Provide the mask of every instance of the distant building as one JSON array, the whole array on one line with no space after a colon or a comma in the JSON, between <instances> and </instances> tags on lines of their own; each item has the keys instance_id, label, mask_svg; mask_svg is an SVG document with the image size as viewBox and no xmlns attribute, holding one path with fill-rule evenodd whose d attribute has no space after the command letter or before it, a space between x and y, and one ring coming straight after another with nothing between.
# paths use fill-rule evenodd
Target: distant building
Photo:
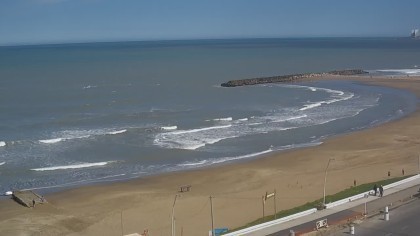
<instances>
[{"instance_id":1,"label":"distant building","mask_svg":"<svg viewBox=\"0 0 420 236\"><path fill-rule=\"evenodd\" d=\"M411 38L420 38L420 30L418 29L413 29L411 32Z\"/></svg>"}]
</instances>

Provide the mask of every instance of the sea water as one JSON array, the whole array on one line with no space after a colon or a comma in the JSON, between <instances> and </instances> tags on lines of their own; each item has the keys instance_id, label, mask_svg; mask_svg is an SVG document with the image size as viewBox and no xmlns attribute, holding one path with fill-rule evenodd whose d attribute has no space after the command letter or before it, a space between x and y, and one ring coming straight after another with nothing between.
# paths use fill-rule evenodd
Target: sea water
<instances>
[{"instance_id":1,"label":"sea water","mask_svg":"<svg viewBox=\"0 0 420 236\"><path fill-rule=\"evenodd\" d=\"M420 41L396 38L322 38L318 39L254 39L99 43L0 47L0 192L16 189L42 189L50 191L92 183L125 179L246 160L276 151L318 145L327 137L369 127L402 117L415 110L417 101L415 96L405 91L345 81L304 82L289 84L270 84L223 89L220 84L229 80L297 73L320 72L338 69L355 68L367 69L374 74L407 75L419 74Z\"/></svg>"}]
</instances>

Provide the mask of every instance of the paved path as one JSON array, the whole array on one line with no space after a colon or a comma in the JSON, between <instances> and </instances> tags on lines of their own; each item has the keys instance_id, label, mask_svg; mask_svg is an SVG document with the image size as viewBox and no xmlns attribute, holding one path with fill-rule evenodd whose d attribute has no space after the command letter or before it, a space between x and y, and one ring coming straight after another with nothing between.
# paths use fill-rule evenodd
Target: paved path
<instances>
[{"instance_id":1,"label":"paved path","mask_svg":"<svg viewBox=\"0 0 420 236\"><path fill-rule=\"evenodd\" d=\"M383 197L379 197L371 196L328 209L319 211L313 214L297 219L277 225L269 227L254 233L246 234L256 236L265 235L278 236L289 235L290 230L293 229L296 233L306 233L312 231L315 227L315 222L322 219L327 219L329 225L340 224L344 223L349 219L353 220L358 217L363 217L365 201L366 203L368 216L378 214L386 205L393 206L400 204L404 201L410 199L413 195L418 194L420 183L420 179L417 179L386 190Z\"/></svg>"},{"instance_id":2,"label":"paved path","mask_svg":"<svg viewBox=\"0 0 420 236\"><path fill-rule=\"evenodd\" d=\"M418 196L414 200L393 209L389 213L389 221L385 221L383 214L379 214L370 218L365 220L359 224L355 224L355 235L362 236L381 236L385 235L388 236L399 235L416 236L420 235L420 226L419 222L420 214L420 202ZM346 227L338 231L332 235L345 236L349 235L349 228Z\"/></svg>"}]
</instances>

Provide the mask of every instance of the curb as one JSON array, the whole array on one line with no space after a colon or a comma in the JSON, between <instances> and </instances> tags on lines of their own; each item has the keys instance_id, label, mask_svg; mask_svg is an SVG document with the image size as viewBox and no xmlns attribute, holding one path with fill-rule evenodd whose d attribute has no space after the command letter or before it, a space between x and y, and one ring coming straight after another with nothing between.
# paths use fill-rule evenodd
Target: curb
<instances>
[{"instance_id":1,"label":"curb","mask_svg":"<svg viewBox=\"0 0 420 236\"><path fill-rule=\"evenodd\" d=\"M337 223L333 223L329 225L335 228L339 228L343 229L349 227L349 224L354 224L358 225L363 222L363 220L369 219L380 215L384 212L380 210L375 210L371 212L373 213L367 215L359 214L360 217L350 217L342 220ZM410 195L412 196L408 197L390 203L389 208L390 212L391 211L405 205L410 203L416 200L419 200L420 196L415 197L415 195ZM322 235L329 235L334 233L336 231L332 232L327 232L332 230L330 229L332 228L328 228L321 231L318 231L314 230L309 232L305 232L302 234L297 234L295 235L310 236L316 236L318 232ZM361 222L354 222L357 220L361 220Z\"/></svg>"}]
</instances>

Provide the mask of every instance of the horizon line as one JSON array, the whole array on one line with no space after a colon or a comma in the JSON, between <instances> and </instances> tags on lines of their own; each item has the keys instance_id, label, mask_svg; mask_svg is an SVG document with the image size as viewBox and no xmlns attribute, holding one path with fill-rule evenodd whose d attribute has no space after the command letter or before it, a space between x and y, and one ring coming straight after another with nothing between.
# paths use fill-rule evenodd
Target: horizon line
<instances>
[{"instance_id":1,"label":"horizon line","mask_svg":"<svg viewBox=\"0 0 420 236\"><path fill-rule=\"evenodd\" d=\"M252 40L261 39L259 40L268 39L312 39L343 38L363 38L367 39L384 38L411 38L408 36L299 36L292 36L288 37L243 37L221 38L190 38L168 39L154 39L122 40L113 40L95 41L97 40L75 41L50 42L30 43L23 42L21 43L12 43L0 44L0 47L14 47L47 46L62 45L85 44L91 44L102 43L106 44L119 43L124 43L147 42L159 42L192 41L198 41L221 40Z\"/></svg>"}]
</instances>

